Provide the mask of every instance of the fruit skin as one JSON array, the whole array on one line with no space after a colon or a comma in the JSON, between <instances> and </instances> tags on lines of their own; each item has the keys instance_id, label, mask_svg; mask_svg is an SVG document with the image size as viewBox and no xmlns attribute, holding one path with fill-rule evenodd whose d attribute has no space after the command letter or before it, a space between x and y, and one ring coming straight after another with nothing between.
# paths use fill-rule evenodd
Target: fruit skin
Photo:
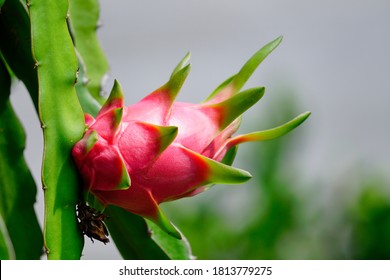
<instances>
[{"instance_id":1,"label":"fruit skin","mask_svg":"<svg viewBox=\"0 0 390 280\"><path fill-rule=\"evenodd\" d=\"M140 215L153 221L171 235L180 238L180 234L164 215L159 207L160 203L194 195L206 190L211 184L222 183L242 183L252 178L248 172L230 166L236 150L236 146L242 142L266 140L283 135L304 121L310 113L303 114L282 126L269 130L233 137L241 122L240 116L263 96L264 88L260 87L238 92L263 59L280 43L281 37L261 49L245 64L238 74L228 79L201 104L184 103L174 101L189 72L188 55L176 67L167 83L134 105L124 107L123 95L120 85L116 80L108 99L95 118L86 113L85 118L87 126L84 136L73 148L72 155L84 181L86 191L92 193L104 205L112 204L123 208L130 212Z\"/></svg>"}]
</instances>

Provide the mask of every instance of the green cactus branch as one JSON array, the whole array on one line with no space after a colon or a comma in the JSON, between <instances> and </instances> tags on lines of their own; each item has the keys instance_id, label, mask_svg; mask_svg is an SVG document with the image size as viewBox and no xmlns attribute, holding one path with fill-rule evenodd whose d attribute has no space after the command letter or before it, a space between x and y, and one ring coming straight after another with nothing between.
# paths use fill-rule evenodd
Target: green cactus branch
<instances>
[{"instance_id":1,"label":"green cactus branch","mask_svg":"<svg viewBox=\"0 0 390 280\"><path fill-rule=\"evenodd\" d=\"M89 91L85 82L83 81L87 78L85 78L85 65L81 56L77 50L76 51L79 63L79 67L77 79L77 82L75 86L76 92L81 106L83 110L83 112L87 113L95 117L99 111L101 107L100 103L93 97Z\"/></svg>"},{"instance_id":2,"label":"green cactus branch","mask_svg":"<svg viewBox=\"0 0 390 280\"><path fill-rule=\"evenodd\" d=\"M0 214L0 260L4 260L15 259L15 254L14 249L5 224L2 216Z\"/></svg>"},{"instance_id":3,"label":"green cactus branch","mask_svg":"<svg viewBox=\"0 0 390 280\"><path fill-rule=\"evenodd\" d=\"M30 94L37 112L38 110L38 82L36 68L35 70L31 49L30 20L26 10L26 6L21 1L9 0L6 1L1 9L0 16L0 49L4 57L12 71L20 80L22 80Z\"/></svg>"},{"instance_id":4,"label":"green cactus branch","mask_svg":"<svg viewBox=\"0 0 390 280\"><path fill-rule=\"evenodd\" d=\"M42 253L43 243L42 233L33 207L35 203L36 193L37 192L35 183L24 159L23 154L26 138L24 131L12 108L9 100L10 88L10 77L6 68L0 58L0 175L0 255L0 259L7 259L11 258L22 259L39 259Z\"/></svg>"},{"instance_id":5,"label":"green cactus branch","mask_svg":"<svg viewBox=\"0 0 390 280\"><path fill-rule=\"evenodd\" d=\"M83 248L83 238L77 224L75 207L79 197L79 184L77 174L71 156L71 150L76 141L82 137L85 126L82 110L76 96L75 85L77 66L77 59L67 25L68 4L66 0L51 1L39 0L32 0L27 3L30 12L33 55L38 73L39 89L39 114L42 125L44 137L44 150L42 170L42 180L45 197L45 220L44 231L45 245L49 259L79 259Z\"/></svg>"},{"instance_id":6,"label":"green cactus branch","mask_svg":"<svg viewBox=\"0 0 390 280\"><path fill-rule=\"evenodd\" d=\"M83 60L84 76L83 83L85 83L90 93L101 105L105 103L105 97L101 96L102 90L102 85L109 68L108 63L98 41L96 31L98 27L99 13L99 4L97 0L70 0L70 8L69 8L71 23L71 28L75 46Z\"/></svg>"}]
</instances>

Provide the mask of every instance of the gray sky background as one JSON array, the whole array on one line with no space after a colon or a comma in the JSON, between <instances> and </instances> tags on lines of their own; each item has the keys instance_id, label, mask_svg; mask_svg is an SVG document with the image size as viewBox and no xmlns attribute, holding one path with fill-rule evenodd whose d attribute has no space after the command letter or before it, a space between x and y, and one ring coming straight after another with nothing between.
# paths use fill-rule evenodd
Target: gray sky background
<instances>
[{"instance_id":1,"label":"gray sky background","mask_svg":"<svg viewBox=\"0 0 390 280\"><path fill-rule=\"evenodd\" d=\"M192 71L178 98L181 101L200 102L223 80L238 71L245 61L259 48L280 35L285 36L282 43L266 60L247 83L246 88L262 85L266 87L266 94L256 106L245 115L244 122L252 120L251 127L265 128L262 124L262 109L277 115L278 109L272 94L287 95L294 93L298 105L299 113L310 109L312 116L297 133L304 133L296 164L302 166L307 180L320 177L331 180L359 163L384 171L389 169L390 101L388 83L390 76L390 2L386 0L334 0L320 1L298 0L294 1L284 0L261 1L249 0L232 1L212 0L173 0L163 1L101 0L101 27L98 34L111 67L109 88L114 77L120 81L126 94L126 104L130 105L164 83L177 63L189 50L192 54ZM40 165L42 149L41 131L31 102L22 101L27 97L21 83L14 85L15 89L12 99L28 134L26 156L37 183L40 183ZM87 240L83 258L94 259L121 258L112 244L106 246ZM43 197L40 191L36 208L42 222ZM236 166L244 167L238 162Z\"/></svg>"}]
</instances>

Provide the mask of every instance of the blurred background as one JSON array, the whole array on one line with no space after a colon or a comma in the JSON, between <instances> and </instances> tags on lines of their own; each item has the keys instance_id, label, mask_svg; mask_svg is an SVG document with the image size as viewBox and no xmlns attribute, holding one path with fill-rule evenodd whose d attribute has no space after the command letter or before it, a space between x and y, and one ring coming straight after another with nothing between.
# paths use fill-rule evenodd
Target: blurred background
<instances>
[{"instance_id":1,"label":"blurred background","mask_svg":"<svg viewBox=\"0 0 390 280\"><path fill-rule=\"evenodd\" d=\"M169 0L163 1L101 0L101 27L98 34L111 67L106 89L110 90L114 77L120 81L126 94L126 104L131 105L166 82L175 65L190 50L192 54L192 71L179 96L179 101L200 102L221 82L238 71L248 58L261 47L280 35L285 36L282 44L266 59L248 82L246 87L265 86L266 92L262 100L244 115L241 133L270 128L281 124L302 112L310 110L312 115L302 126L280 139L267 142L245 144L240 147L234 166L250 171L254 178L245 185L217 186L193 198L185 199L163 205L168 217L178 226L192 245L193 254L200 259L390 259L390 144L390 93L387 85L390 77L390 2L386 0L329 0L325 1L301 0L237 0L233 1L221 0ZM28 136L26 154L27 160L38 185L40 181L42 137L38 119L22 83L14 83L13 105L24 124ZM86 239L83 259L121 259L113 243L105 245ZM41 190L37 199L36 209L42 224L43 196Z\"/></svg>"}]
</instances>

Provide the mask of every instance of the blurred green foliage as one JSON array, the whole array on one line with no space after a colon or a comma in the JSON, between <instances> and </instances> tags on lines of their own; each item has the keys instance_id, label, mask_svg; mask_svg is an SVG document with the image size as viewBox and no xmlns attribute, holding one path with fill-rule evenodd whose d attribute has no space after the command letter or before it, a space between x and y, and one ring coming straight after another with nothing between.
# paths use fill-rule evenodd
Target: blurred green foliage
<instances>
[{"instance_id":1,"label":"blurred green foliage","mask_svg":"<svg viewBox=\"0 0 390 280\"><path fill-rule=\"evenodd\" d=\"M326 182L318 178L311 182L302 180L306 171L297 165L299 154L306 131L304 127L295 132L275 140L252 144L241 147L238 153L242 162L249 164L247 170L251 171L253 178L248 184L237 186L216 186L204 195L189 199L184 199L164 205L165 210L175 223L187 237L192 246L193 254L199 259L390 259L390 194L389 182L371 174L368 168L354 167L352 171ZM272 100L279 112L265 112L264 116L271 117L264 127L271 127L288 119L298 111L296 103L292 99ZM315 122L315 114L309 122ZM331 182L337 182L331 186Z\"/></svg>"},{"instance_id":2,"label":"blurred green foliage","mask_svg":"<svg viewBox=\"0 0 390 280\"><path fill-rule=\"evenodd\" d=\"M390 259L390 199L383 188L387 183L376 178L372 180L369 179L363 183L363 188L357 199L356 203L353 208L348 218L351 225L351 257L355 259Z\"/></svg>"}]
</instances>

